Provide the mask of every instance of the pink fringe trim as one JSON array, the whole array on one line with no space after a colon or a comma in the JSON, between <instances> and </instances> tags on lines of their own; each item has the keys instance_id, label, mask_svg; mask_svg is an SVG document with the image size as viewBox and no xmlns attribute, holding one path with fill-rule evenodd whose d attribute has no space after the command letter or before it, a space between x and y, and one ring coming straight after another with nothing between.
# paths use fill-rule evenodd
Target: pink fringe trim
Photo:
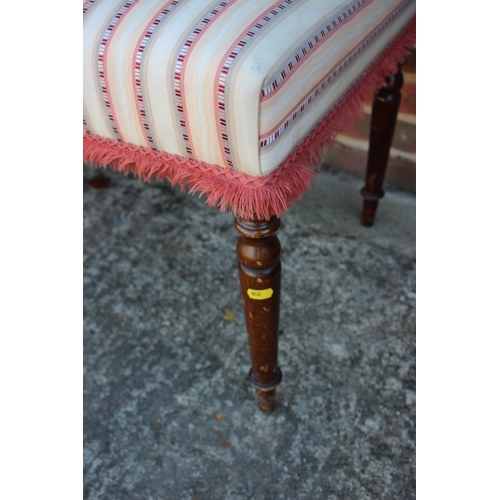
<instances>
[{"instance_id":1,"label":"pink fringe trim","mask_svg":"<svg viewBox=\"0 0 500 500\"><path fill-rule=\"evenodd\" d=\"M415 43L416 23L415 17L321 123L309 134L283 163L269 175L261 177L247 174L143 147L84 133L84 161L100 166L108 166L123 173L132 173L145 181L154 177L161 181L167 179L174 185L179 184L183 189L187 186L191 195L197 192L208 197L206 201L209 206L218 206L221 211L230 211L245 218L269 219L273 215L280 216L311 187L313 177L317 174L313 167L318 164L322 148L332 144L335 136L349 126L355 118L363 114L363 102L372 102L375 91L384 83L385 77L395 72Z\"/></svg>"}]
</instances>

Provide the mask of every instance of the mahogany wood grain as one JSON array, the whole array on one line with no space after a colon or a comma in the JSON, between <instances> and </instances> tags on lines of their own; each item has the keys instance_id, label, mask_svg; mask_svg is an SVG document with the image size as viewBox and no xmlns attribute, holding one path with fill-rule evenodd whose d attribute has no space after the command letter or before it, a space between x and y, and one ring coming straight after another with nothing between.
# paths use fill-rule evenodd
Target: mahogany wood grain
<instances>
[{"instance_id":1,"label":"mahogany wood grain","mask_svg":"<svg viewBox=\"0 0 500 500\"><path fill-rule=\"evenodd\" d=\"M236 216L235 227L241 235L237 245L237 254L239 261L239 276L244 307L252 365L249 377L251 383L257 390L259 408L265 412L272 412L275 407L275 396L276 388L281 380L281 372L278 366L278 342L281 268L280 256L281 248L279 240L275 233L280 225L280 220L273 216L269 221L257 220L245 220Z\"/></svg>"},{"instance_id":2,"label":"mahogany wood grain","mask_svg":"<svg viewBox=\"0 0 500 500\"><path fill-rule=\"evenodd\" d=\"M361 191L364 200L362 220L363 225L369 227L373 225L375 214L379 201L385 193L382 188L387 167L392 140L397 119L398 111L401 99L401 89L403 85L403 77L400 65L398 72L385 79L386 83L377 93L373 102L369 149L365 185Z\"/></svg>"}]
</instances>

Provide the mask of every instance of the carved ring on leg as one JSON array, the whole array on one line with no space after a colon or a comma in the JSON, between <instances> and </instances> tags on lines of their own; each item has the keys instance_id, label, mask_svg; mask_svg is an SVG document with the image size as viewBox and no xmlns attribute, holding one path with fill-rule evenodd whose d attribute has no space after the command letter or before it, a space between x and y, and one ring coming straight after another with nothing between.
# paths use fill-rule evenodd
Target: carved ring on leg
<instances>
[{"instance_id":1,"label":"carved ring on leg","mask_svg":"<svg viewBox=\"0 0 500 500\"><path fill-rule=\"evenodd\" d=\"M257 381L253 374L253 369L250 369L248 377L251 384L256 390L258 398L258 404L260 409L265 412L272 412L275 407L275 400L276 388L280 383L282 379L282 373L279 367L276 367L277 371L275 379L271 382L267 384L263 384Z\"/></svg>"}]
</instances>

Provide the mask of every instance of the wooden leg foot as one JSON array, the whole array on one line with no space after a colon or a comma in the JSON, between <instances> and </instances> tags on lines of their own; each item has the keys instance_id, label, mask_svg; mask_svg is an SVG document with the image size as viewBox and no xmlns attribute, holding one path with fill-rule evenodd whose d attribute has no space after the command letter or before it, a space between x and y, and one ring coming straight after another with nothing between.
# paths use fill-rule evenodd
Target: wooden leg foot
<instances>
[{"instance_id":1,"label":"wooden leg foot","mask_svg":"<svg viewBox=\"0 0 500 500\"><path fill-rule=\"evenodd\" d=\"M261 411L268 413L270 413L274 411L276 405L275 398L276 394L276 390L274 389L270 391L263 391L257 390L258 400L258 405Z\"/></svg>"},{"instance_id":2,"label":"wooden leg foot","mask_svg":"<svg viewBox=\"0 0 500 500\"><path fill-rule=\"evenodd\" d=\"M277 367L274 379L269 383L262 383L256 380L252 370L250 370L249 377L250 383L255 387L258 398L258 407L264 412L270 413L275 409L276 401L276 388L281 381L282 375L281 370Z\"/></svg>"},{"instance_id":3,"label":"wooden leg foot","mask_svg":"<svg viewBox=\"0 0 500 500\"><path fill-rule=\"evenodd\" d=\"M249 377L251 383L257 391L259 408L265 412L272 412L275 407L275 391L281 380L281 372L277 364L279 320L281 266L280 257L280 244L275 232L279 229L280 221L275 216L268 221L254 220L247 220L237 217L235 221L235 227L241 235L237 247L237 254L239 261L239 277L244 308L252 365Z\"/></svg>"},{"instance_id":4,"label":"wooden leg foot","mask_svg":"<svg viewBox=\"0 0 500 500\"><path fill-rule=\"evenodd\" d=\"M378 205L378 200L384 195L382 190L382 196L375 197L371 198L362 189L361 193L364 197L363 205L363 209L362 224L366 227L371 227L374 222L375 213Z\"/></svg>"},{"instance_id":5,"label":"wooden leg foot","mask_svg":"<svg viewBox=\"0 0 500 500\"><path fill-rule=\"evenodd\" d=\"M369 150L365 184L361 191L364 201L362 221L363 225L368 227L373 225L375 215L378 204L384 193L382 189L386 170L401 97L401 89L404 81L400 67L398 72L386 79L386 84L378 92L375 97L372 110Z\"/></svg>"}]
</instances>

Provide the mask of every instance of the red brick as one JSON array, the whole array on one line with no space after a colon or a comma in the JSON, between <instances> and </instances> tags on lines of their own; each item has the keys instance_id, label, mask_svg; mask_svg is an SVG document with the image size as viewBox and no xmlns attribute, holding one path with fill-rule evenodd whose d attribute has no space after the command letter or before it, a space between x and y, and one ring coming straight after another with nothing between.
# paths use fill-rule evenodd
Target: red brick
<instances>
[{"instance_id":1,"label":"red brick","mask_svg":"<svg viewBox=\"0 0 500 500\"><path fill-rule=\"evenodd\" d=\"M350 127L343 132L343 136L344 135L358 139L362 139L367 140L369 139L370 128L371 114L364 113L363 117L358 118Z\"/></svg>"},{"instance_id":2,"label":"red brick","mask_svg":"<svg viewBox=\"0 0 500 500\"><path fill-rule=\"evenodd\" d=\"M407 62L402 66L402 71L405 73L411 73L415 74L416 72L416 50L414 47L410 54L407 58Z\"/></svg>"},{"instance_id":3,"label":"red brick","mask_svg":"<svg viewBox=\"0 0 500 500\"><path fill-rule=\"evenodd\" d=\"M392 145L394 148L411 153L415 153L416 149L416 129L415 125L398 120L394 134ZM371 115L366 114L361 118L356 120L356 122L343 133L344 136L369 141Z\"/></svg>"},{"instance_id":4,"label":"red brick","mask_svg":"<svg viewBox=\"0 0 500 500\"><path fill-rule=\"evenodd\" d=\"M416 126L413 124L407 123L399 120L396 125L396 127L392 143L392 147L399 150L411 153L416 153Z\"/></svg>"},{"instance_id":5,"label":"red brick","mask_svg":"<svg viewBox=\"0 0 500 500\"><path fill-rule=\"evenodd\" d=\"M402 97L400 107L400 111L409 114L416 115L416 85L412 83L404 83L402 90Z\"/></svg>"},{"instance_id":6,"label":"red brick","mask_svg":"<svg viewBox=\"0 0 500 500\"><path fill-rule=\"evenodd\" d=\"M322 159L323 163L337 169L345 170L361 178L365 178L367 157L367 153L365 152L346 147L337 143L334 147L325 151ZM386 181L392 187L402 189L413 192L416 190L416 167L415 163L399 159L390 158L386 175Z\"/></svg>"}]
</instances>

